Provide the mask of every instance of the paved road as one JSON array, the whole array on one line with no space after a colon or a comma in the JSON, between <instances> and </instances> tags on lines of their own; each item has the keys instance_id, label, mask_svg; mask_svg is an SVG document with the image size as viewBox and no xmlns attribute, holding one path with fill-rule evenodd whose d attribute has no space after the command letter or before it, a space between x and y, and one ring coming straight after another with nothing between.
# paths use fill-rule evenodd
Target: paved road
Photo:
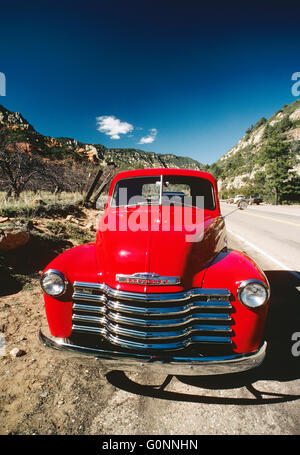
<instances>
[{"instance_id":1,"label":"paved road","mask_svg":"<svg viewBox=\"0 0 300 455\"><path fill-rule=\"evenodd\" d=\"M288 270L296 272L300 272L300 206L292 207L256 206L250 206L245 210L238 210L233 213L231 213L236 207L235 205L223 203L221 206L222 214L226 215L226 224L229 234L234 238L242 243L246 248L255 250L258 255L263 256L267 266L274 270Z\"/></svg>"}]
</instances>

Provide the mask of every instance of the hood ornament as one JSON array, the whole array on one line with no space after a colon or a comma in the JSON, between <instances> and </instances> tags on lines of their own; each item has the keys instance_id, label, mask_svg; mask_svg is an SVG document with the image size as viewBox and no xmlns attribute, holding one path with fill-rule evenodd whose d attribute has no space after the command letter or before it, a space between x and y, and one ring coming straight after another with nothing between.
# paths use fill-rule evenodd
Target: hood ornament
<instances>
[{"instance_id":1,"label":"hood ornament","mask_svg":"<svg viewBox=\"0 0 300 455\"><path fill-rule=\"evenodd\" d=\"M162 276L158 274L154 273L136 273L132 275L116 274L116 281L123 283L132 284L153 286L172 285L179 285L181 280L180 281L180 277L168 276Z\"/></svg>"}]
</instances>

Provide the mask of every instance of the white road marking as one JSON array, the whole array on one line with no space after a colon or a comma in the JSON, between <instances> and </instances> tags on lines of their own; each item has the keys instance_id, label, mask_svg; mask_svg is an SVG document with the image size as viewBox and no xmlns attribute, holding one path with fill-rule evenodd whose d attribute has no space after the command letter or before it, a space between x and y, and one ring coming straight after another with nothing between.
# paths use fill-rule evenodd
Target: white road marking
<instances>
[{"instance_id":1,"label":"white road marking","mask_svg":"<svg viewBox=\"0 0 300 455\"><path fill-rule=\"evenodd\" d=\"M278 265L282 269L287 271L297 278L299 281L300 279L300 275L299 273L292 270L291 269L291 268L274 258L264 251L241 236L235 233L229 229L227 228L228 233L229 233L237 238L241 241L245 243L249 246L257 251L261 254L263 255L271 261Z\"/></svg>"}]
</instances>

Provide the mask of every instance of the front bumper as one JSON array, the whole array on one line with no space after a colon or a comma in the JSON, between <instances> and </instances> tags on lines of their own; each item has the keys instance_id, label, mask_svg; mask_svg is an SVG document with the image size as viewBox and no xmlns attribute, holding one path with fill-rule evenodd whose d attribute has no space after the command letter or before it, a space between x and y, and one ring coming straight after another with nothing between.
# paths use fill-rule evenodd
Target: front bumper
<instances>
[{"instance_id":1,"label":"front bumper","mask_svg":"<svg viewBox=\"0 0 300 455\"><path fill-rule=\"evenodd\" d=\"M44 331L40 330L39 334L40 340L44 346L52 348L78 358L89 358L93 357L97 359L104 373L114 370L143 372L143 371L169 375L210 375L227 374L245 371L259 366L263 361L265 357L267 344L266 342L256 351L244 354L236 354L224 356L210 356L188 357L178 356L137 354L90 348L72 344L69 343L67 339L54 337L49 334L45 335Z\"/></svg>"}]
</instances>

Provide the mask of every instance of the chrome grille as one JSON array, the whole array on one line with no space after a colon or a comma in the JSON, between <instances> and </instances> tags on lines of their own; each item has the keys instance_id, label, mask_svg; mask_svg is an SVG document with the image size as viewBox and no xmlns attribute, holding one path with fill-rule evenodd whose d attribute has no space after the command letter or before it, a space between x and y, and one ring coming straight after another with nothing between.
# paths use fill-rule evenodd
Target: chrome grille
<instances>
[{"instance_id":1,"label":"chrome grille","mask_svg":"<svg viewBox=\"0 0 300 455\"><path fill-rule=\"evenodd\" d=\"M110 343L129 349L160 349L170 350L186 348L192 344L205 343L231 345L232 327L230 293L227 289L206 289L198 288L187 291L176 293L144 294L115 290L104 284L93 283L75 282L73 297L73 325L72 332L88 333L102 336Z\"/></svg>"}]
</instances>

